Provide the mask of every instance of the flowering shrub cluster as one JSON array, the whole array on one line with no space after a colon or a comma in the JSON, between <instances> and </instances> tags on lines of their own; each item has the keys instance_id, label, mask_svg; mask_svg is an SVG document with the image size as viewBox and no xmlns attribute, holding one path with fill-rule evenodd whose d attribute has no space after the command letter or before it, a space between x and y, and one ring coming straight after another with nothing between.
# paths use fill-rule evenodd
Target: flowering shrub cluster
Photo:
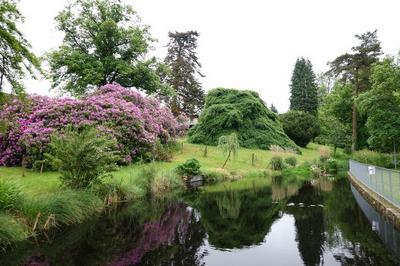
<instances>
[{"instance_id":1,"label":"flowering shrub cluster","mask_svg":"<svg viewBox=\"0 0 400 266\"><path fill-rule=\"evenodd\" d=\"M94 126L98 129L113 135L117 139L119 148L124 159L124 163L128 163L145 152L152 151L156 142L166 143L172 138L186 131L185 118L180 117L177 121L173 116L169 108L162 106L157 99L146 97L134 90L129 90L117 84L107 84L83 99L59 98L53 98L42 96L30 96L24 100L15 99L0 111L0 120L6 123L6 131L0 135L0 165L12 166L24 163L30 167L34 162L43 159L43 154L47 149L51 134L55 132L61 132L70 124L77 128L88 126Z\"/></svg>"}]
</instances>

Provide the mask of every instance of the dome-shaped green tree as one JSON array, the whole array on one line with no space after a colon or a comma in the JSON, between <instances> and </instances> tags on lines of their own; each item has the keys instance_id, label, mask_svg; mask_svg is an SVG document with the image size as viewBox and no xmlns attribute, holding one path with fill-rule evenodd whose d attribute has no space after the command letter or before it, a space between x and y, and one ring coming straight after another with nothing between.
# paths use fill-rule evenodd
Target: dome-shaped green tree
<instances>
[{"instance_id":1,"label":"dome-shaped green tree","mask_svg":"<svg viewBox=\"0 0 400 266\"><path fill-rule=\"evenodd\" d=\"M232 89L218 88L209 91L205 99L205 107L199 118L199 122L189 132L189 141L193 143L200 143L210 145L217 145L220 136L236 133L239 143L241 147L267 149L272 145L277 145L283 147L289 147L299 149L296 145L284 132L276 114L269 110L256 92L247 90L238 90Z\"/></svg>"}]
</instances>

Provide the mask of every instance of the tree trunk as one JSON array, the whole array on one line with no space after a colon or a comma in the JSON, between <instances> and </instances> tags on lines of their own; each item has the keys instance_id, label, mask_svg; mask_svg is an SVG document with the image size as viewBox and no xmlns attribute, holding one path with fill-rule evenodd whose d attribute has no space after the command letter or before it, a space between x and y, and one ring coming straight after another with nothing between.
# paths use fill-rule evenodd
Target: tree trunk
<instances>
[{"instance_id":1,"label":"tree trunk","mask_svg":"<svg viewBox=\"0 0 400 266\"><path fill-rule=\"evenodd\" d=\"M352 151L356 151L357 149L357 139L358 129L357 131L358 123L358 119L357 110L355 102L353 103L352 120Z\"/></svg>"},{"instance_id":2,"label":"tree trunk","mask_svg":"<svg viewBox=\"0 0 400 266\"><path fill-rule=\"evenodd\" d=\"M223 169L225 167L227 163L230 158L231 152L231 151L230 149L227 157L222 167Z\"/></svg>"},{"instance_id":3,"label":"tree trunk","mask_svg":"<svg viewBox=\"0 0 400 266\"><path fill-rule=\"evenodd\" d=\"M356 151L357 150L358 130L358 116L357 111L356 102L355 102L358 95L359 90L358 73L358 68L355 73L355 84L354 93L353 97L354 97L353 101L352 120L352 152Z\"/></svg>"}]
</instances>

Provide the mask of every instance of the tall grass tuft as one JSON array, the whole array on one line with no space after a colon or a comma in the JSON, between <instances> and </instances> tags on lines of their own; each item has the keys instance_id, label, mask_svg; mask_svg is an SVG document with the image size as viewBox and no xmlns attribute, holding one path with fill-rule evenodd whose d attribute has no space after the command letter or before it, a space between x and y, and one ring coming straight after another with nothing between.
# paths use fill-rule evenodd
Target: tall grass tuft
<instances>
[{"instance_id":1,"label":"tall grass tuft","mask_svg":"<svg viewBox=\"0 0 400 266\"><path fill-rule=\"evenodd\" d=\"M15 209L21 199L21 195L20 190L15 183L9 181L1 180L0 178L0 210L8 210Z\"/></svg>"},{"instance_id":2,"label":"tall grass tuft","mask_svg":"<svg viewBox=\"0 0 400 266\"><path fill-rule=\"evenodd\" d=\"M21 224L17 222L14 218L8 215L4 214L0 214L0 249L4 249L7 246L13 243L21 241L27 239L28 235L26 228Z\"/></svg>"},{"instance_id":3,"label":"tall grass tuft","mask_svg":"<svg viewBox=\"0 0 400 266\"><path fill-rule=\"evenodd\" d=\"M80 191L64 190L48 196L33 199L25 198L20 207L21 212L28 218L28 223L35 229L47 230L53 227L58 227L62 225L72 225L81 223L94 215L98 214L102 211L104 206L100 198L93 194L87 191Z\"/></svg>"}]
</instances>

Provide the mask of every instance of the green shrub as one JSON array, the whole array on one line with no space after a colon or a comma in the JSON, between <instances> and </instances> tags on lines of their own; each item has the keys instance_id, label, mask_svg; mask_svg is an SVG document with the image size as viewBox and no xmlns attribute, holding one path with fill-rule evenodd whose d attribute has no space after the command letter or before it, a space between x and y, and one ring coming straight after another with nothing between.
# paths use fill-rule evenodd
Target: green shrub
<instances>
[{"instance_id":1,"label":"green shrub","mask_svg":"<svg viewBox=\"0 0 400 266\"><path fill-rule=\"evenodd\" d=\"M271 159L270 163L269 164L270 169L275 170L283 170L285 167L284 161L283 161L282 157L278 156L273 156Z\"/></svg>"},{"instance_id":2,"label":"green shrub","mask_svg":"<svg viewBox=\"0 0 400 266\"><path fill-rule=\"evenodd\" d=\"M292 156L289 157L288 156L285 160L285 163L293 167L295 167L297 165L297 161L296 157Z\"/></svg>"},{"instance_id":3,"label":"green shrub","mask_svg":"<svg viewBox=\"0 0 400 266\"><path fill-rule=\"evenodd\" d=\"M199 174L200 174L200 164L198 160L193 158L188 160L184 163L177 166L176 171L179 175L184 176L195 176Z\"/></svg>"},{"instance_id":4,"label":"green shrub","mask_svg":"<svg viewBox=\"0 0 400 266\"><path fill-rule=\"evenodd\" d=\"M162 144L161 141L158 140L155 145L155 147L153 153L154 159L157 161L171 161L173 152L173 146L171 146L167 143L168 144Z\"/></svg>"},{"instance_id":5,"label":"green shrub","mask_svg":"<svg viewBox=\"0 0 400 266\"><path fill-rule=\"evenodd\" d=\"M331 158L329 159L328 159L326 163L327 167L326 168L328 173L331 174L336 174L338 171L338 164L337 160L336 160L332 158Z\"/></svg>"},{"instance_id":6,"label":"green shrub","mask_svg":"<svg viewBox=\"0 0 400 266\"><path fill-rule=\"evenodd\" d=\"M16 242L22 241L28 238L28 234L26 229L23 225L19 223L12 217L6 214L0 214L0 249L4 249L9 245Z\"/></svg>"},{"instance_id":7,"label":"green shrub","mask_svg":"<svg viewBox=\"0 0 400 266\"><path fill-rule=\"evenodd\" d=\"M363 150L353 152L351 156L353 159L362 163L374 165L382 167L390 168L392 164L392 163L390 155L388 155L365 149Z\"/></svg>"},{"instance_id":8,"label":"green shrub","mask_svg":"<svg viewBox=\"0 0 400 266\"><path fill-rule=\"evenodd\" d=\"M19 188L13 183L9 181L5 181L0 179L0 210L8 210L15 209L17 206L21 198L21 196Z\"/></svg>"},{"instance_id":9,"label":"green shrub","mask_svg":"<svg viewBox=\"0 0 400 266\"><path fill-rule=\"evenodd\" d=\"M316 117L308 113L301 111L296 111L292 110L280 115L279 118L282 124L284 132L298 145L302 147L306 147L309 142L318 135L319 130L319 126Z\"/></svg>"},{"instance_id":10,"label":"green shrub","mask_svg":"<svg viewBox=\"0 0 400 266\"><path fill-rule=\"evenodd\" d=\"M116 169L116 164L120 158L117 151L117 142L113 137L100 132L91 128L85 129L80 132L69 128L62 134L55 135L51 136L50 153L45 155L49 159L51 163L61 174L60 178L63 185L75 189L85 188L100 183L103 177L111 171Z\"/></svg>"}]
</instances>

